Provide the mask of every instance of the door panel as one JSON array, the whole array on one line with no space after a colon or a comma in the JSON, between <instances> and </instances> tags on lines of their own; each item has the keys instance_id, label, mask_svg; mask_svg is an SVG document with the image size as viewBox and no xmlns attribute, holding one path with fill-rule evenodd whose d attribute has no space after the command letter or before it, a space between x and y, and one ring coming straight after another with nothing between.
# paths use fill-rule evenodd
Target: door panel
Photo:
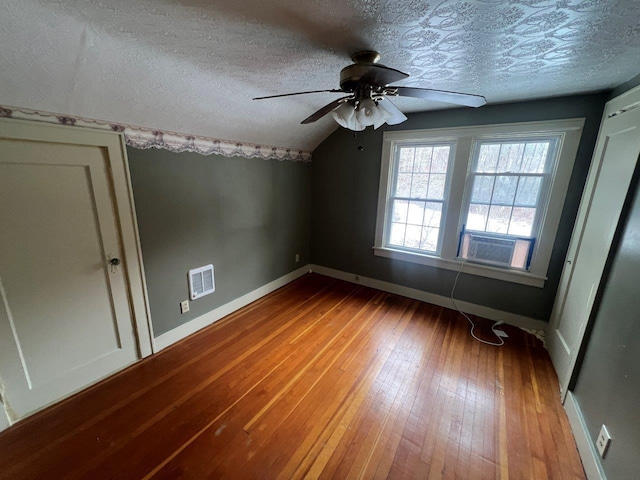
<instances>
[{"instance_id":1,"label":"door panel","mask_svg":"<svg viewBox=\"0 0 640 480\"><path fill-rule=\"evenodd\" d=\"M579 213L551 318L551 326L549 338L549 350L560 381L562 391L565 396L590 315L629 186L640 152L640 108L605 119L602 126L592 165Z\"/></svg>"},{"instance_id":2,"label":"door panel","mask_svg":"<svg viewBox=\"0 0 640 480\"><path fill-rule=\"evenodd\" d=\"M0 247L0 291L3 305L0 311L0 373L9 414L16 420L134 362L138 358L123 264L113 269L108 263L109 257L122 258L121 238L113 196L107 156L103 148L58 143L0 139Z\"/></svg>"}]
</instances>

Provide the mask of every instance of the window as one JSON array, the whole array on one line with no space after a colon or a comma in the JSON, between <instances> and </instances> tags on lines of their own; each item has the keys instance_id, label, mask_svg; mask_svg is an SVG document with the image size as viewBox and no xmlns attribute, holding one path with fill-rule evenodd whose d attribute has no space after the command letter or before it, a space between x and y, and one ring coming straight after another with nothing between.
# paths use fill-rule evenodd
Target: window
<instances>
[{"instance_id":1,"label":"window","mask_svg":"<svg viewBox=\"0 0 640 480\"><path fill-rule=\"evenodd\" d=\"M470 177L471 197L466 220L466 229L471 230L519 236L531 236L534 231L534 224L539 208L541 188L548 181L550 165L555 157L555 149L556 139L533 139L528 141L506 142L479 142Z\"/></svg>"},{"instance_id":2,"label":"window","mask_svg":"<svg viewBox=\"0 0 640 480\"><path fill-rule=\"evenodd\" d=\"M431 253L438 253L441 236L443 212L447 209L445 203L449 166L452 149L450 144L402 145L397 147L395 152L396 158L394 162L397 166L393 180L389 203L391 223L388 238L388 245Z\"/></svg>"},{"instance_id":3,"label":"window","mask_svg":"<svg viewBox=\"0 0 640 480\"><path fill-rule=\"evenodd\" d=\"M470 199L466 206L459 258L526 271L530 266L531 254L538 236L542 213L541 202L545 199L553 165L557 155L558 136L548 138L538 137L527 139L521 138L475 142L467 187L470 192ZM492 234L488 236L474 236L472 232Z\"/></svg>"},{"instance_id":4,"label":"window","mask_svg":"<svg viewBox=\"0 0 640 480\"><path fill-rule=\"evenodd\" d=\"M402 132L385 132L384 139L377 227L374 247L376 255L456 270L466 261L465 272L536 286L543 286L560 215L582 129L583 119L545 122Z\"/></svg>"}]
</instances>

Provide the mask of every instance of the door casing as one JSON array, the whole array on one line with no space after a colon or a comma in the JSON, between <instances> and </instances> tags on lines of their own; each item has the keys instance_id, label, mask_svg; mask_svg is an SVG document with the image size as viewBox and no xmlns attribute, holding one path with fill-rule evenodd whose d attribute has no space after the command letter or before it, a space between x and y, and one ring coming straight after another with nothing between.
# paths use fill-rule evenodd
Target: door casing
<instances>
[{"instance_id":1,"label":"door casing","mask_svg":"<svg viewBox=\"0 0 640 480\"><path fill-rule=\"evenodd\" d=\"M4 139L97 147L104 151L111 182L111 196L118 226L123 259L122 265L131 315L138 358L143 358L153 353L153 338L137 223L125 144L123 135L115 132L12 119L0 118L0 130ZM11 417L5 409L3 403L0 413L0 431L9 425Z\"/></svg>"},{"instance_id":2,"label":"door casing","mask_svg":"<svg viewBox=\"0 0 640 480\"><path fill-rule=\"evenodd\" d=\"M591 166L588 175L551 315L547 339L547 347L559 378L561 395L564 402L574 376L578 357L594 310L594 304L601 281L607 259L640 152L640 86L606 103ZM606 217L598 242L595 250L588 232L594 228L593 222L597 215ZM614 142L626 141L631 153L623 158L608 158ZM591 262L591 269L581 269L581 262ZM585 270L591 271L588 279L580 275ZM593 255L584 254L590 247L593 251ZM573 275L577 270L578 276Z\"/></svg>"}]
</instances>

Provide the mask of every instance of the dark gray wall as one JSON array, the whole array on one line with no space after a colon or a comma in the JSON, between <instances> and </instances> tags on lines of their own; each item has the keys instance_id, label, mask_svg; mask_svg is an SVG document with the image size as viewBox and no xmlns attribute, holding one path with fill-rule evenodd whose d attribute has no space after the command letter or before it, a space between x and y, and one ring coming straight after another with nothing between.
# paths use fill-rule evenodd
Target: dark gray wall
<instances>
[{"instance_id":1,"label":"dark gray wall","mask_svg":"<svg viewBox=\"0 0 640 480\"><path fill-rule=\"evenodd\" d=\"M543 289L469 275L461 275L456 290L456 298L470 302L547 321L550 314L584 183L590 162L607 93L549 99L530 102L486 106L479 109L453 109L412 114L407 121L397 126L359 132L355 139L353 132L339 128L314 151L312 166L312 217L311 258L313 263L406 286L441 295L449 296L456 272L374 256L372 248L374 242L383 130L408 130L585 117L586 121L548 272L549 279Z\"/></svg>"},{"instance_id":2,"label":"dark gray wall","mask_svg":"<svg viewBox=\"0 0 640 480\"><path fill-rule=\"evenodd\" d=\"M154 332L157 336L274 280L309 262L310 201L309 200L311 165L297 162L200 155L193 153L174 153L163 150L140 150L128 148L128 154ZM188 298L187 270L213 262L215 269L216 292L191 302L189 313L180 315L179 302ZM300 263L295 263L295 253L300 253Z\"/></svg>"},{"instance_id":3,"label":"dark gray wall","mask_svg":"<svg viewBox=\"0 0 640 480\"><path fill-rule=\"evenodd\" d=\"M595 442L602 424L606 424L613 440L607 456L601 461L609 479L625 479L638 478L640 470L640 248L640 192L636 191L630 214L621 233L621 240L614 254L609 275L603 290L601 300L574 392L588 428L591 439Z\"/></svg>"}]
</instances>

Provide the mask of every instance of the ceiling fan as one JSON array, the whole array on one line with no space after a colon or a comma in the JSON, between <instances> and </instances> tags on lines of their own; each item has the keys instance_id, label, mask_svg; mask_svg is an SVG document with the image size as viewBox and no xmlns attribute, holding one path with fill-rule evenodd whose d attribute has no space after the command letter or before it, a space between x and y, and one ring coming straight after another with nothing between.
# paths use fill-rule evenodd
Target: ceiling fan
<instances>
[{"instance_id":1,"label":"ceiling fan","mask_svg":"<svg viewBox=\"0 0 640 480\"><path fill-rule=\"evenodd\" d=\"M486 104L485 96L423 88L389 85L410 76L405 73L378 63L381 54L374 51L359 51L350 56L354 63L342 69L340 73L340 89L315 90L259 97L253 99L259 100L298 95L330 92L348 94L323 107L301 122L303 124L312 123L330 113L339 124L351 130L359 131L372 124L376 129L383 124L395 125L404 122L408 118L391 102L390 97L404 96L473 107L479 107Z\"/></svg>"}]
</instances>

